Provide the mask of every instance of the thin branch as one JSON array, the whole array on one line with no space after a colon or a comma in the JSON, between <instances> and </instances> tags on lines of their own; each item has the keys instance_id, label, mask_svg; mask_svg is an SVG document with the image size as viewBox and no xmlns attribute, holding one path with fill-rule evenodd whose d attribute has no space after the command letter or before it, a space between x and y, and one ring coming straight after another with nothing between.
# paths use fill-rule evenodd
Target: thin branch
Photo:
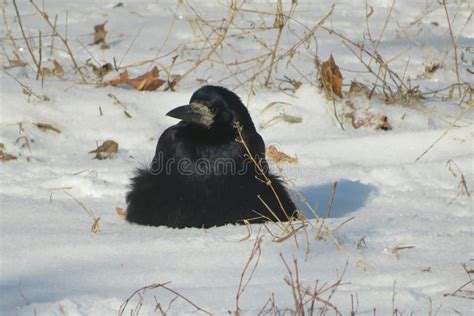
<instances>
[{"instance_id":1,"label":"thin branch","mask_svg":"<svg viewBox=\"0 0 474 316\"><path fill-rule=\"evenodd\" d=\"M130 311L130 315L138 315L140 309L143 304L144 300L144 294L149 291L158 288L162 288L182 299L186 302L192 306L198 311L208 315L212 315L213 314L205 310L194 303L189 299L176 291L172 289L167 286L170 282L163 283L155 283L141 288L134 291L124 302L119 309L118 315L121 316L125 314L125 310L132 299L136 296L138 296L139 300L137 304L136 309Z\"/></svg>"},{"instance_id":2,"label":"thin branch","mask_svg":"<svg viewBox=\"0 0 474 316\"><path fill-rule=\"evenodd\" d=\"M449 15L446 4L446 0L442 0L444 1L442 2L446 16L449 29L450 39L451 39L454 51L455 71L456 71L457 81L458 84L462 84L460 79L458 63L457 50L457 45L456 45L454 37L451 23ZM458 88L459 96L461 96L461 90L462 89Z\"/></svg>"},{"instance_id":3,"label":"thin branch","mask_svg":"<svg viewBox=\"0 0 474 316\"><path fill-rule=\"evenodd\" d=\"M231 7L230 5L231 10L229 16L226 21L225 25L223 27L223 33L219 34L208 53L204 56L195 61L194 65L185 72L177 81L177 83L183 79L201 65L205 61L209 59L214 53L224 40L231 24L232 24L237 14L239 9L237 6L236 0L232 0ZM242 5L246 2L244 1Z\"/></svg>"},{"instance_id":4,"label":"thin branch","mask_svg":"<svg viewBox=\"0 0 474 316\"><path fill-rule=\"evenodd\" d=\"M431 145L421 154L416 158L415 162L419 161L424 155L428 152L443 138L447 135L447 134L456 124L473 106L473 104L470 104L454 119L448 127ZM466 91L460 103L461 105L464 99L467 94L467 88Z\"/></svg>"},{"instance_id":5,"label":"thin branch","mask_svg":"<svg viewBox=\"0 0 474 316\"><path fill-rule=\"evenodd\" d=\"M21 18L16 2L16 0L13 0L13 4L15 8L16 16L17 14L18 21L22 35L28 50L33 61L37 68L37 73L41 72L40 71L40 64L38 63L36 58L32 51L32 50L29 43L27 39L27 37L24 31Z\"/></svg>"},{"instance_id":6,"label":"thin branch","mask_svg":"<svg viewBox=\"0 0 474 316\"><path fill-rule=\"evenodd\" d=\"M80 68L75 59L72 51L66 40L62 35L57 32L54 25L53 25L49 19L48 15L43 11L35 4L33 0L29 0L32 5L43 18L53 31L56 36L62 41L66 48L76 70L77 70L81 77L82 81L81 83L86 84L87 82L83 73Z\"/></svg>"},{"instance_id":7,"label":"thin branch","mask_svg":"<svg viewBox=\"0 0 474 316\"><path fill-rule=\"evenodd\" d=\"M282 4L281 0L278 0L277 5L277 12L275 16L275 18L274 27L278 29L278 32L276 38L275 43L272 49L271 56L271 60L270 65L267 76L265 80L265 87L269 87L272 71L274 67L276 52L278 49L281 36L284 27L286 23L287 19L284 18L283 13ZM295 4L295 2L292 2L292 8Z\"/></svg>"},{"instance_id":8,"label":"thin branch","mask_svg":"<svg viewBox=\"0 0 474 316\"><path fill-rule=\"evenodd\" d=\"M396 1L394 0L393 0L385 21L384 25L377 41L374 47L374 52L376 53L382 38L387 26ZM368 63L370 65L373 59L373 56Z\"/></svg>"},{"instance_id":9,"label":"thin branch","mask_svg":"<svg viewBox=\"0 0 474 316\"><path fill-rule=\"evenodd\" d=\"M240 309L239 304L239 300L241 296L247 287L251 280L255 272L259 262L261 254L261 244L264 238L260 237L257 237L254 244L250 255L247 261L241 274L240 279L239 285L236 296L236 313L239 313ZM249 267L251 263L256 256L256 259L252 269L246 281L244 283L244 278Z\"/></svg>"}]
</instances>

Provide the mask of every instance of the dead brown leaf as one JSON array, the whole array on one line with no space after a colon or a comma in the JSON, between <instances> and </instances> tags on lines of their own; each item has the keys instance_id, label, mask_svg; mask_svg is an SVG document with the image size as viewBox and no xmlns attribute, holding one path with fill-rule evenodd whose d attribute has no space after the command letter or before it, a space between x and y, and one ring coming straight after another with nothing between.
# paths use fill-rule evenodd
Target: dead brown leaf
<instances>
[{"instance_id":1,"label":"dead brown leaf","mask_svg":"<svg viewBox=\"0 0 474 316\"><path fill-rule=\"evenodd\" d=\"M42 130L49 130L57 133L61 133L61 130L55 127L50 124L44 123L36 123L36 126Z\"/></svg>"},{"instance_id":2,"label":"dead brown leaf","mask_svg":"<svg viewBox=\"0 0 474 316\"><path fill-rule=\"evenodd\" d=\"M400 259L400 255L399 252L400 250L413 249L417 247L413 246L404 246L398 245L391 249L391 252L396 255L397 260Z\"/></svg>"},{"instance_id":3,"label":"dead brown leaf","mask_svg":"<svg viewBox=\"0 0 474 316\"><path fill-rule=\"evenodd\" d=\"M97 66L89 60L86 63L87 66L92 68L92 70L97 77L101 78L103 77L111 71L113 70L113 67L111 63L106 63L102 65Z\"/></svg>"},{"instance_id":4,"label":"dead brown leaf","mask_svg":"<svg viewBox=\"0 0 474 316\"><path fill-rule=\"evenodd\" d=\"M53 74L60 78L62 78L64 74L64 72L62 67L58 61L54 60L53 61L54 66L53 73Z\"/></svg>"},{"instance_id":5,"label":"dead brown leaf","mask_svg":"<svg viewBox=\"0 0 474 316\"><path fill-rule=\"evenodd\" d=\"M158 68L155 66L152 70L146 73L135 78L131 79L128 80L127 84L135 88L136 90L141 91L152 91L157 89L165 83L166 81L162 80L158 78L159 72Z\"/></svg>"},{"instance_id":6,"label":"dead brown leaf","mask_svg":"<svg viewBox=\"0 0 474 316\"><path fill-rule=\"evenodd\" d=\"M342 92L342 80L343 78L338 66L336 64L332 55L332 53L328 60L323 63L321 67L321 74L320 79L323 89L330 95L335 94L341 98L343 97Z\"/></svg>"},{"instance_id":7,"label":"dead brown leaf","mask_svg":"<svg viewBox=\"0 0 474 316\"><path fill-rule=\"evenodd\" d=\"M119 217L124 220L126 219L126 212L124 208L120 207L116 207L116 211Z\"/></svg>"},{"instance_id":8,"label":"dead brown leaf","mask_svg":"<svg viewBox=\"0 0 474 316\"><path fill-rule=\"evenodd\" d=\"M302 83L301 81L296 80L292 80L291 83L293 86L295 91L299 89L301 87Z\"/></svg>"},{"instance_id":9,"label":"dead brown leaf","mask_svg":"<svg viewBox=\"0 0 474 316\"><path fill-rule=\"evenodd\" d=\"M266 148L266 154L268 158L276 162L276 163L285 162L290 163L294 163L298 162L296 157L292 157L278 150L275 146L271 145Z\"/></svg>"},{"instance_id":10,"label":"dead brown leaf","mask_svg":"<svg viewBox=\"0 0 474 316\"><path fill-rule=\"evenodd\" d=\"M2 150L2 152L0 152L0 161L4 162L12 160L16 160L17 158L16 156L6 153L5 154Z\"/></svg>"},{"instance_id":11,"label":"dead brown leaf","mask_svg":"<svg viewBox=\"0 0 474 316\"><path fill-rule=\"evenodd\" d=\"M362 127L369 127L377 129L381 129L386 131L392 129L391 125L388 121L388 117L384 115L377 114L369 111L364 111L363 116L359 115L357 116L353 114L349 115L351 119L352 125L355 129Z\"/></svg>"},{"instance_id":12,"label":"dead brown leaf","mask_svg":"<svg viewBox=\"0 0 474 316\"><path fill-rule=\"evenodd\" d=\"M372 6L368 6L368 11L367 9L366 17L369 18L374 12L374 10Z\"/></svg>"},{"instance_id":13,"label":"dead brown leaf","mask_svg":"<svg viewBox=\"0 0 474 316\"><path fill-rule=\"evenodd\" d=\"M92 225L91 224L91 229L89 230L93 233L99 233L101 230L99 221L102 219L99 217L95 218L94 217L94 221Z\"/></svg>"},{"instance_id":14,"label":"dead brown leaf","mask_svg":"<svg viewBox=\"0 0 474 316\"><path fill-rule=\"evenodd\" d=\"M94 40L92 44L106 43L105 42L105 40L107 32L105 29L105 25L107 22L106 20L103 24L99 24L94 26L95 33L94 34Z\"/></svg>"},{"instance_id":15,"label":"dead brown leaf","mask_svg":"<svg viewBox=\"0 0 474 316\"><path fill-rule=\"evenodd\" d=\"M11 66L17 66L22 67L27 65L29 63L24 62L20 57L17 52L14 52L15 59L9 59L9 62Z\"/></svg>"},{"instance_id":16,"label":"dead brown leaf","mask_svg":"<svg viewBox=\"0 0 474 316\"><path fill-rule=\"evenodd\" d=\"M391 125L388 121L388 117L384 115L382 115L381 120L381 124L376 127L385 131L390 130L392 130L392 126Z\"/></svg>"},{"instance_id":17,"label":"dead brown leaf","mask_svg":"<svg viewBox=\"0 0 474 316\"><path fill-rule=\"evenodd\" d=\"M12 160L16 160L18 158L15 156L4 152L4 144L2 143L0 143L0 161L5 162Z\"/></svg>"},{"instance_id":18,"label":"dead brown leaf","mask_svg":"<svg viewBox=\"0 0 474 316\"><path fill-rule=\"evenodd\" d=\"M93 66L93 70L95 74L99 77L103 77L108 73L113 70L112 64L111 63L107 63L99 67Z\"/></svg>"},{"instance_id":19,"label":"dead brown leaf","mask_svg":"<svg viewBox=\"0 0 474 316\"><path fill-rule=\"evenodd\" d=\"M119 147L118 143L112 140L108 140L103 143L103 144L99 146L94 150L90 151L89 154L94 153L96 154L95 159L102 160L109 158L111 158L114 154L118 152Z\"/></svg>"},{"instance_id":20,"label":"dead brown leaf","mask_svg":"<svg viewBox=\"0 0 474 316\"><path fill-rule=\"evenodd\" d=\"M351 81L351 85L349 91L349 95L352 96L363 96L368 97L370 93L370 91L368 87L361 83L356 81Z\"/></svg>"},{"instance_id":21,"label":"dead brown leaf","mask_svg":"<svg viewBox=\"0 0 474 316\"><path fill-rule=\"evenodd\" d=\"M348 110L344 117L350 118L353 128L357 129L362 127L379 129L387 131L392 129L391 125L388 121L388 117L380 113L369 108L356 108L355 104L350 99L345 103Z\"/></svg>"},{"instance_id":22,"label":"dead brown leaf","mask_svg":"<svg viewBox=\"0 0 474 316\"><path fill-rule=\"evenodd\" d=\"M52 75L52 71L48 68L44 67L41 67L40 74L41 77L46 78L51 76Z\"/></svg>"},{"instance_id":23,"label":"dead brown leaf","mask_svg":"<svg viewBox=\"0 0 474 316\"><path fill-rule=\"evenodd\" d=\"M126 69L124 72L120 73L118 78L103 82L104 83L99 84L99 87L112 86L116 86L120 84L127 84L127 83L129 79L128 72Z\"/></svg>"},{"instance_id":24,"label":"dead brown leaf","mask_svg":"<svg viewBox=\"0 0 474 316\"><path fill-rule=\"evenodd\" d=\"M177 74L173 74L175 75L171 75L168 81L168 86L165 90L165 91L169 89L169 90L174 91L176 86L182 78L182 76Z\"/></svg>"},{"instance_id":25,"label":"dead brown leaf","mask_svg":"<svg viewBox=\"0 0 474 316\"><path fill-rule=\"evenodd\" d=\"M99 85L101 87L108 86L110 85L115 86L119 84L126 84L131 86L139 91L153 91L157 89L167 82L158 78L159 72L158 68L155 66L152 70L135 78L130 79L126 70L118 76L119 78L107 81Z\"/></svg>"},{"instance_id":26,"label":"dead brown leaf","mask_svg":"<svg viewBox=\"0 0 474 316\"><path fill-rule=\"evenodd\" d=\"M439 63L435 63L428 66L425 66L425 74L430 75L434 74L440 67L440 65Z\"/></svg>"},{"instance_id":27,"label":"dead brown leaf","mask_svg":"<svg viewBox=\"0 0 474 316\"><path fill-rule=\"evenodd\" d=\"M51 77L53 75L58 76L56 77L62 78L64 74L64 71L62 67L58 61L54 59L52 60L53 66L51 67L41 67L39 74L43 78Z\"/></svg>"}]
</instances>

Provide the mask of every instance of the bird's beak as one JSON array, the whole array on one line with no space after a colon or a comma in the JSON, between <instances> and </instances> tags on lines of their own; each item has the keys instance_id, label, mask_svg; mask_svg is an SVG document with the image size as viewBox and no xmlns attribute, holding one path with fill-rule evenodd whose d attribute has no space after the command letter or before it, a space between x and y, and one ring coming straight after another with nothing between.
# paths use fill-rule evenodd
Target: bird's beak
<instances>
[{"instance_id":1,"label":"bird's beak","mask_svg":"<svg viewBox=\"0 0 474 316\"><path fill-rule=\"evenodd\" d=\"M169 111L166 115L167 116L168 116L186 121L194 122L199 120L200 116L198 112L192 111L191 105L183 105Z\"/></svg>"},{"instance_id":2,"label":"bird's beak","mask_svg":"<svg viewBox=\"0 0 474 316\"><path fill-rule=\"evenodd\" d=\"M199 104L192 104L180 106L168 112L166 115L175 118L205 126L205 127L209 127L213 124L215 114L212 113L207 106Z\"/></svg>"}]
</instances>

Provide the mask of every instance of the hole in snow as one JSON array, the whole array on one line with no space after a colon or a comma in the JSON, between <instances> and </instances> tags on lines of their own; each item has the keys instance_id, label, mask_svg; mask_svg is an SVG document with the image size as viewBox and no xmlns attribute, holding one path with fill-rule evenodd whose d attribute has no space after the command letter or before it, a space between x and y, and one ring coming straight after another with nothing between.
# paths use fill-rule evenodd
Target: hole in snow
<instances>
[{"instance_id":1,"label":"hole in snow","mask_svg":"<svg viewBox=\"0 0 474 316\"><path fill-rule=\"evenodd\" d=\"M358 181L338 180L334 200L329 217L334 218L343 217L352 212L364 206L369 197L370 194L376 190L374 186L362 183ZM300 189L300 193L304 196L309 204L318 211L319 215L324 218L328 216L326 213L333 185L333 183L329 183L324 185L304 187ZM301 211L303 211L308 218L313 218L315 217L305 204L298 200L297 205Z\"/></svg>"}]
</instances>

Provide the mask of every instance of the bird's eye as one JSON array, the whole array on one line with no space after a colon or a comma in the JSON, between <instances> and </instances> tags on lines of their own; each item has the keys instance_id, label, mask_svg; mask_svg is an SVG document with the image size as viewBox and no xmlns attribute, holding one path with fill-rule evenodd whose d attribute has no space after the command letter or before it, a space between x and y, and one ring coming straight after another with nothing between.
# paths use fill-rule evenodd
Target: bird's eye
<instances>
[{"instance_id":1,"label":"bird's eye","mask_svg":"<svg viewBox=\"0 0 474 316\"><path fill-rule=\"evenodd\" d=\"M227 122L233 121L232 120L232 114L225 110L224 110L221 115L222 115L222 119Z\"/></svg>"},{"instance_id":2,"label":"bird's eye","mask_svg":"<svg viewBox=\"0 0 474 316\"><path fill-rule=\"evenodd\" d=\"M213 115L217 114L218 110L219 109L215 106L211 106L210 109L210 110Z\"/></svg>"}]
</instances>

